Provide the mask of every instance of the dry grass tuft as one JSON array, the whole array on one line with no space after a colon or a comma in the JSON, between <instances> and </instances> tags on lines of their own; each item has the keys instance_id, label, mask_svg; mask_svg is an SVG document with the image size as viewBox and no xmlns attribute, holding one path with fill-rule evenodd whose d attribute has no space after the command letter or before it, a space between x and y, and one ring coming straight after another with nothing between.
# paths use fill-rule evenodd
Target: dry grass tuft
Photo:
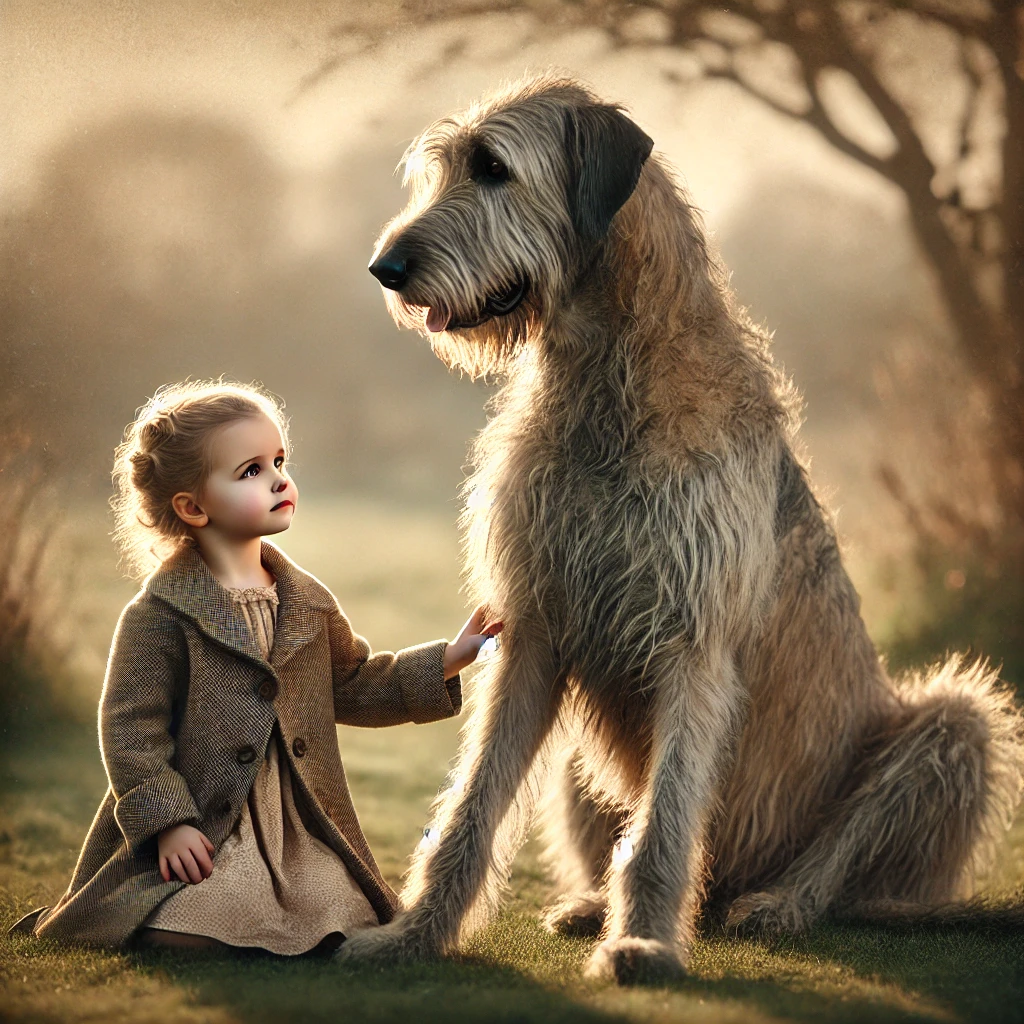
<instances>
[{"instance_id":1,"label":"dry grass tuft","mask_svg":"<svg viewBox=\"0 0 1024 1024\"><path fill-rule=\"evenodd\" d=\"M63 601L62 588L51 570L59 541L61 517L55 500L52 474L44 453L37 451L31 436L9 423L0 428L4 443L0 448L0 712L8 722L43 712L67 715L72 709L59 695L55 682L60 678L67 655L66 646L59 640L57 626Z\"/></svg>"}]
</instances>

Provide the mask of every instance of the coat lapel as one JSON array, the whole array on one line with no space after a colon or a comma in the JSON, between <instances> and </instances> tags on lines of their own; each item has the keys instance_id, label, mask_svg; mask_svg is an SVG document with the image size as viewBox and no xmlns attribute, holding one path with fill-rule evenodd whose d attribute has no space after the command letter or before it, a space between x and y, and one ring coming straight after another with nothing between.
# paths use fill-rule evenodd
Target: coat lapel
<instances>
[{"instance_id":1,"label":"coat lapel","mask_svg":"<svg viewBox=\"0 0 1024 1024\"><path fill-rule=\"evenodd\" d=\"M329 607L324 598L329 596L323 587L296 566L274 545L264 541L261 555L263 563L276 578L279 603L273 646L270 653L270 663L275 669L280 667L305 644L315 638L323 629L323 617L316 613Z\"/></svg>"},{"instance_id":2,"label":"coat lapel","mask_svg":"<svg viewBox=\"0 0 1024 1024\"><path fill-rule=\"evenodd\" d=\"M149 592L188 616L213 640L262 665L266 664L239 608L209 569L196 548L187 545L167 559L143 584ZM322 620L314 612L330 607L331 597L321 584L296 566L275 546L264 540L261 550L261 560L277 581L279 604L270 664L275 668L283 664L303 645L314 638L322 627Z\"/></svg>"},{"instance_id":3,"label":"coat lapel","mask_svg":"<svg viewBox=\"0 0 1024 1024\"><path fill-rule=\"evenodd\" d=\"M241 612L231 599L227 591L212 574L196 548L185 546L166 560L145 582L144 586L152 595L166 602L195 621L202 631L214 640L259 663L264 663L255 640L252 636Z\"/></svg>"}]
</instances>

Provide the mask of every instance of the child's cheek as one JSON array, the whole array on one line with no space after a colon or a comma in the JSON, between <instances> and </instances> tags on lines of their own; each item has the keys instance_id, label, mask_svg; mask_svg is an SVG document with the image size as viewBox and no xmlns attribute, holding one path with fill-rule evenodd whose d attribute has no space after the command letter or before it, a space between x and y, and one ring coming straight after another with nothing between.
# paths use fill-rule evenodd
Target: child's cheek
<instances>
[{"instance_id":1,"label":"child's cheek","mask_svg":"<svg viewBox=\"0 0 1024 1024\"><path fill-rule=\"evenodd\" d=\"M248 522L261 521L264 516L269 510L269 505L262 495L253 493L247 495L239 504L238 510L241 518Z\"/></svg>"},{"instance_id":2,"label":"child's cheek","mask_svg":"<svg viewBox=\"0 0 1024 1024\"><path fill-rule=\"evenodd\" d=\"M274 503L268 495L258 495L253 497L250 504L251 512L252 516L264 516L267 514Z\"/></svg>"}]
</instances>

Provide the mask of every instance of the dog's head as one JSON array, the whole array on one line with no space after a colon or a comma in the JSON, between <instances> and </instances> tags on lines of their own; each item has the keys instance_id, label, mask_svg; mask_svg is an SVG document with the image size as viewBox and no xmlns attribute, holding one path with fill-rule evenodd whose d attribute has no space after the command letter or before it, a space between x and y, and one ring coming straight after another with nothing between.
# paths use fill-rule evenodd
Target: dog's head
<instances>
[{"instance_id":1,"label":"dog's head","mask_svg":"<svg viewBox=\"0 0 1024 1024\"><path fill-rule=\"evenodd\" d=\"M475 375L503 370L524 342L563 305L608 232L614 216L632 194L653 143L619 108L601 103L573 80L544 77L514 86L492 100L430 126L411 146L405 157L405 179L411 193L408 207L384 228L368 269L383 284L389 309L397 323L423 332L446 363Z\"/></svg>"}]
</instances>

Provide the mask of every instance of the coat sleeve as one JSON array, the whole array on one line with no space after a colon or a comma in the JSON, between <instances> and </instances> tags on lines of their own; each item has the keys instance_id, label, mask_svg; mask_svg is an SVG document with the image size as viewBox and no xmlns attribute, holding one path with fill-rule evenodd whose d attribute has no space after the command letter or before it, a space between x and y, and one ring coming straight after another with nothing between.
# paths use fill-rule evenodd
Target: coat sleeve
<instances>
[{"instance_id":1,"label":"coat sleeve","mask_svg":"<svg viewBox=\"0 0 1024 1024\"><path fill-rule=\"evenodd\" d=\"M199 824L199 810L183 776L172 767L175 744L171 731L176 677L186 670L180 636L173 619L144 600L130 603L123 612L112 644L100 706L100 738L104 763L115 800L114 817L130 849L136 850L138 846L164 829L180 823Z\"/></svg>"},{"instance_id":2,"label":"coat sleeve","mask_svg":"<svg viewBox=\"0 0 1024 1024\"><path fill-rule=\"evenodd\" d=\"M450 717L460 712L462 703L461 682L459 677L444 681L443 658L447 641L441 640L404 649L396 653L382 652L372 655L367 640L353 632L345 615L337 607L328 612L331 650L335 720L340 723L361 726L380 727L410 722L425 723Z\"/></svg>"}]
</instances>

